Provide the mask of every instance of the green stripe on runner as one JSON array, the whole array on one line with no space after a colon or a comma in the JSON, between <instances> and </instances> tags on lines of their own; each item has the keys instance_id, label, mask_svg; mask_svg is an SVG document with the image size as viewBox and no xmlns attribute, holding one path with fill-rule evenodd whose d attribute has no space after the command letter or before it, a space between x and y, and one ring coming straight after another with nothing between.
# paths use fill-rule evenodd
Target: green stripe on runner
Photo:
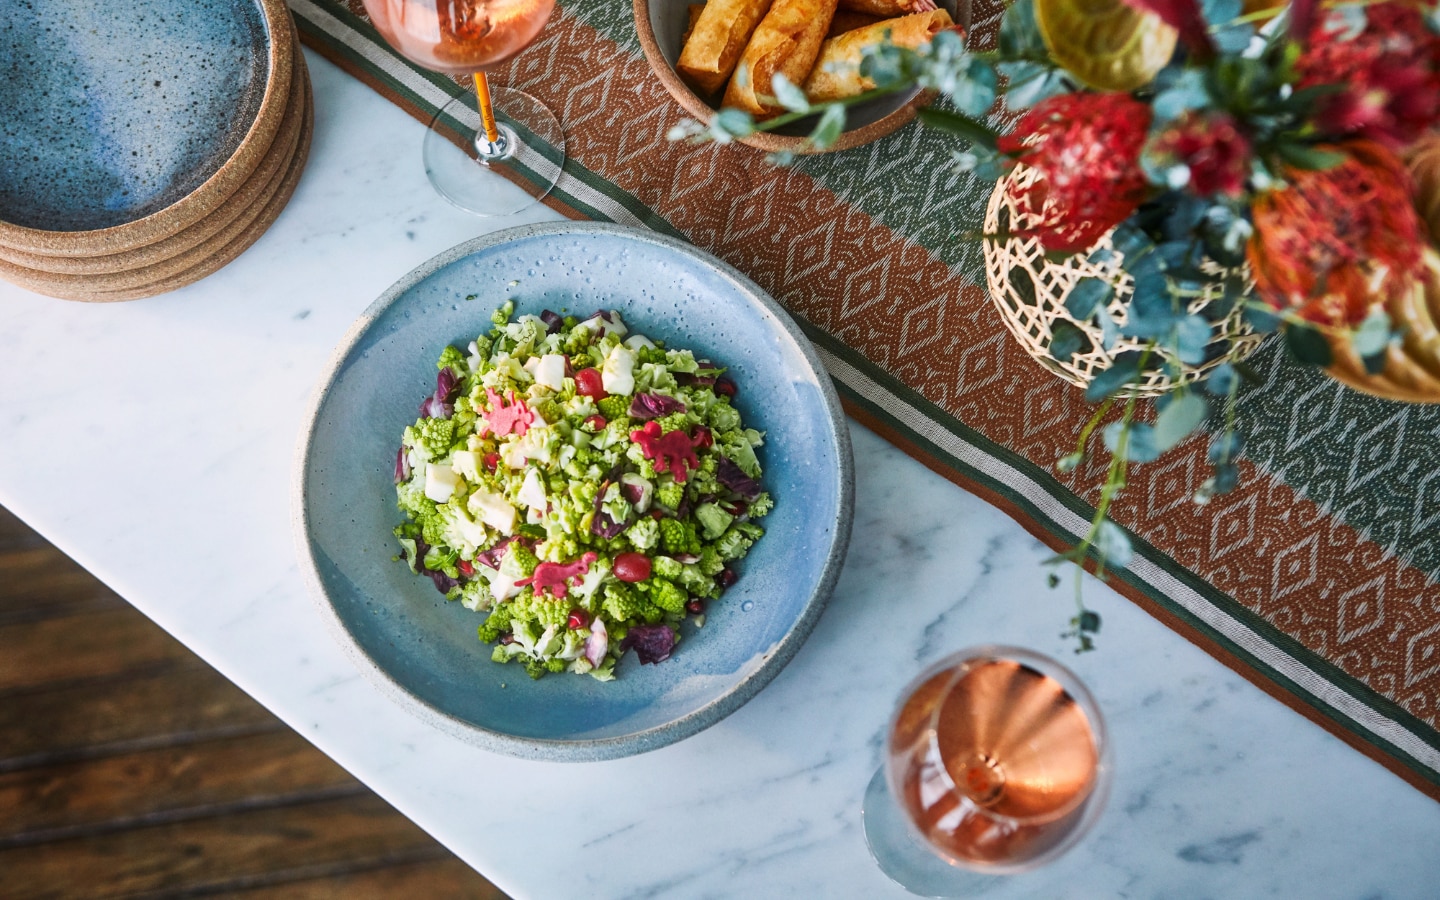
<instances>
[{"instance_id":1,"label":"green stripe on runner","mask_svg":"<svg viewBox=\"0 0 1440 900\"><path fill-rule=\"evenodd\" d=\"M1418 740L1440 752L1440 739L1429 726L1385 697L1369 689L1268 622L1189 571L1142 538L1132 535L1136 554L1181 583L1203 601L1290 658L1301 662L1321 679L1412 734ZM864 374L900 402L987 457L1009 464L1061 505L1089 521L1095 508L1077 497L1046 471L995 443L947 414L879 367L811 323L796 317L809 338L823 349ZM1220 631L1127 567L1109 572L1257 671L1356 739L1381 749L1431 784L1440 785L1440 772L1389 740L1361 727L1354 719L1338 711L1298 683ZM936 462L1003 498L1057 538L1072 543L1079 538L1013 486L969 465L895 417L889 410L837 378L837 387L851 401L919 446Z\"/></svg>"}]
</instances>

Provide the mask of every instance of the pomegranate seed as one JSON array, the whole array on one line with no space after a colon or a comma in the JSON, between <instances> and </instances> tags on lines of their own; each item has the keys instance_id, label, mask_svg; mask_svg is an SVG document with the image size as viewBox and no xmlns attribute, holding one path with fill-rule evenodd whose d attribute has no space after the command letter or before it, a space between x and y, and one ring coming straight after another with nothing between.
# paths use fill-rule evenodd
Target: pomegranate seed
<instances>
[{"instance_id":1,"label":"pomegranate seed","mask_svg":"<svg viewBox=\"0 0 1440 900\"><path fill-rule=\"evenodd\" d=\"M629 583L635 583L643 581L651 577L652 571L652 563L644 554L636 552L627 552L616 557L613 564L613 573L618 580Z\"/></svg>"},{"instance_id":2,"label":"pomegranate seed","mask_svg":"<svg viewBox=\"0 0 1440 900\"><path fill-rule=\"evenodd\" d=\"M575 373L576 393L597 400L603 399L608 396L603 387L603 381L600 371L592 367L579 370Z\"/></svg>"},{"instance_id":3,"label":"pomegranate seed","mask_svg":"<svg viewBox=\"0 0 1440 900\"><path fill-rule=\"evenodd\" d=\"M714 383L713 389L716 394L732 398L736 396L737 392L737 387L734 381L724 376L719 376Z\"/></svg>"},{"instance_id":4,"label":"pomegranate seed","mask_svg":"<svg viewBox=\"0 0 1440 900\"><path fill-rule=\"evenodd\" d=\"M512 633L505 633L500 636L498 642L501 645L506 645L513 644L516 639Z\"/></svg>"},{"instance_id":5,"label":"pomegranate seed","mask_svg":"<svg viewBox=\"0 0 1440 900\"><path fill-rule=\"evenodd\" d=\"M587 615L583 610L576 609L571 611L568 617L567 624L570 629L575 630L587 627L589 623L589 619Z\"/></svg>"},{"instance_id":6,"label":"pomegranate seed","mask_svg":"<svg viewBox=\"0 0 1440 900\"><path fill-rule=\"evenodd\" d=\"M652 519L658 520L663 519L664 515L659 508L651 508L648 513Z\"/></svg>"},{"instance_id":7,"label":"pomegranate seed","mask_svg":"<svg viewBox=\"0 0 1440 900\"><path fill-rule=\"evenodd\" d=\"M686 604L686 609L689 613L697 615L701 614L703 611L703 605L701 601L697 599L691 599Z\"/></svg>"},{"instance_id":8,"label":"pomegranate seed","mask_svg":"<svg viewBox=\"0 0 1440 900\"><path fill-rule=\"evenodd\" d=\"M598 414L588 417L585 421L585 425L590 428L596 431L603 430L608 423L604 417Z\"/></svg>"},{"instance_id":9,"label":"pomegranate seed","mask_svg":"<svg viewBox=\"0 0 1440 900\"><path fill-rule=\"evenodd\" d=\"M486 469L493 472L497 468L499 461L499 454L494 452L486 454L483 459L483 464Z\"/></svg>"},{"instance_id":10,"label":"pomegranate seed","mask_svg":"<svg viewBox=\"0 0 1440 900\"><path fill-rule=\"evenodd\" d=\"M702 427L697 430L694 440L694 445L699 448L707 448L713 446L713 437L709 428Z\"/></svg>"},{"instance_id":11,"label":"pomegranate seed","mask_svg":"<svg viewBox=\"0 0 1440 900\"><path fill-rule=\"evenodd\" d=\"M468 561L463 559L457 560L457 567L460 572L468 576L473 575L475 571L473 565Z\"/></svg>"},{"instance_id":12,"label":"pomegranate seed","mask_svg":"<svg viewBox=\"0 0 1440 900\"><path fill-rule=\"evenodd\" d=\"M718 583L722 589L728 588L734 585L738 580L738 575L734 570L727 567L721 572L717 578Z\"/></svg>"}]
</instances>

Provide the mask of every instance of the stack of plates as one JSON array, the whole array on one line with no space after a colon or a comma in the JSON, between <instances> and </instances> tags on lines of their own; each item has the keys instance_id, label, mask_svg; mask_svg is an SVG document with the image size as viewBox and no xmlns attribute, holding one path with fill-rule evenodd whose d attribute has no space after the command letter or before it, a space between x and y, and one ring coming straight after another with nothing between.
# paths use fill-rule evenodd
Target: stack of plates
<instances>
[{"instance_id":1,"label":"stack of plates","mask_svg":"<svg viewBox=\"0 0 1440 900\"><path fill-rule=\"evenodd\" d=\"M283 0L49 0L29 6L25 15L0 18L0 190L0 277L33 291L65 299L102 302L135 299L179 288L214 272L238 256L272 224L291 195L307 158L313 126L311 88L293 23Z\"/></svg>"}]
</instances>

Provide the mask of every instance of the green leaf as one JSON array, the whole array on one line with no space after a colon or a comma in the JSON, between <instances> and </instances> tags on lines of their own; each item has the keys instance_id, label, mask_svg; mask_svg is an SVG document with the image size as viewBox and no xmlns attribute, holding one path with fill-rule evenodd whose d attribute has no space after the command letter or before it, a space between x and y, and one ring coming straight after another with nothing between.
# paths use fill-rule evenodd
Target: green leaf
<instances>
[{"instance_id":1,"label":"green leaf","mask_svg":"<svg viewBox=\"0 0 1440 900\"><path fill-rule=\"evenodd\" d=\"M1214 396L1227 396L1236 382L1238 374L1234 366L1227 362L1222 363L1211 370L1205 382L1206 391Z\"/></svg>"},{"instance_id":2,"label":"green leaf","mask_svg":"<svg viewBox=\"0 0 1440 900\"><path fill-rule=\"evenodd\" d=\"M1099 633L1101 626L1101 618L1098 613L1087 609L1078 616L1076 624L1078 628L1081 632L1094 633Z\"/></svg>"},{"instance_id":3,"label":"green leaf","mask_svg":"<svg viewBox=\"0 0 1440 900\"><path fill-rule=\"evenodd\" d=\"M1096 549L1109 567L1117 568L1126 567L1133 557L1133 547L1127 533L1112 521L1107 519L1100 524L1094 543Z\"/></svg>"},{"instance_id":4,"label":"green leaf","mask_svg":"<svg viewBox=\"0 0 1440 900\"><path fill-rule=\"evenodd\" d=\"M1158 414L1154 424L1154 432L1156 447L1162 452L1176 446L1200 426L1208 415L1209 407L1206 401L1197 394L1188 394L1178 395Z\"/></svg>"},{"instance_id":5,"label":"green leaf","mask_svg":"<svg viewBox=\"0 0 1440 900\"><path fill-rule=\"evenodd\" d=\"M1391 324L1389 317L1382 309L1377 308L1371 311L1358 327L1350 339L1357 354L1363 358L1383 353L1389 340Z\"/></svg>"},{"instance_id":6,"label":"green leaf","mask_svg":"<svg viewBox=\"0 0 1440 900\"><path fill-rule=\"evenodd\" d=\"M1287 141L1276 143L1276 152L1285 162L1297 168L1308 170L1325 170L1333 168L1346 161L1348 157L1343 153L1320 149L1310 145Z\"/></svg>"},{"instance_id":7,"label":"green leaf","mask_svg":"<svg viewBox=\"0 0 1440 900\"><path fill-rule=\"evenodd\" d=\"M1138 354L1131 353L1117 358L1111 366L1097 374L1085 390L1086 402L1097 403L1126 386L1139 380Z\"/></svg>"},{"instance_id":8,"label":"green leaf","mask_svg":"<svg viewBox=\"0 0 1440 900\"><path fill-rule=\"evenodd\" d=\"M1002 56L1009 58L1029 57L1044 58L1049 55L1041 37L1034 10L1033 0L1016 0L1005 10L998 37L998 45Z\"/></svg>"},{"instance_id":9,"label":"green leaf","mask_svg":"<svg viewBox=\"0 0 1440 900\"><path fill-rule=\"evenodd\" d=\"M1049 346L1049 352L1052 357L1061 362L1069 362L1077 352L1087 348L1089 342L1084 332L1072 323L1064 320L1057 320L1052 327L1052 334Z\"/></svg>"},{"instance_id":10,"label":"green leaf","mask_svg":"<svg viewBox=\"0 0 1440 900\"><path fill-rule=\"evenodd\" d=\"M1065 300L1066 311L1077 320L1085 320L1092 316L1098 308L1108 303L1114 295L1113 285L1097 277L1089 276L1079 280Z\"/></svg>"},{"instance_id":11,"label":"green leaf","mask_svg":"<svg viewBox=\"0 0 1440 900\"><path fill-rule=\"evenodd\" d=\"M1154 427L1143 423L1126 423L1122 421L1109 423L1102 431L1105 446L1114 454L1121 455L1129 462L1143 463L1153 461L1159 457L1164 450L1157 444ZM1124 439L1123 454L1121 444L1122 437Z\"/></svg>"},{"instance_id":12,"label":"green leaf","mask_svg":"<svg viewBox=\"0 0 1440 900\"><path fill-rule=\"evenodd\" d=\"M843 131L846 120L845 108L839 104L832 103L824 107L824 111L810 136L810 142L817 149L826 149L833 145Z\"/></svg>"},{"instance_id":13,"label":"green leaf","mask_svg":"<svg viewBox=\"0 0 1440 900\"><path fill-rule=\"evenodd\" d=\"M810 108L810 103L804 92L782 73L776 73L772 80L772 87L774 96L781 106L791 112L807 112Z\"/></svg>"},{"instance_id":14,"label":"green leaf","mask_svg":"<svg viewBox=\"0 0 1440 900\"><path fill-rule=\"evenodd\" d=\"M998 76L994 68L983 60L971 58L969 65L962 78L957 79L956 83L946 91L956 105L962 112L975 117L982 116L994 105L998 92Z\"/></svg>"},{"instance_id":15,"label":"green leaf","mask_svg":"<svg viewBox=\"0 0 1440 900\"><path fill-rule=\"evenodd\" d=\"M1294 358L1301 363L1322 367L1330 365L1333 358L1330 346L1319 330L1307 324L1292 323L1284 329L1285 344Z\"/></svg>"},{"instance_id":16,"label":"green leaf","mask_svg":"<svg viewBox=\"0 0 1440 900\"><path fill-rule=\"evenodd\" d=\"M1201 316L1192 314L1181 318L1176 326L1178 356L1182 362L1191 365L1199 365L1204 361L1208 345L1212 335L1212 325Z\"/></svg>"},{"instance_id":17,"label":"green leaf","mask_svg":"<svg viewBox=\"0 0 1440 900\"><path fill-rule=\"evenodd\" d=\"M927 107L919 110L917 116L925 126L964 138L974 144L992 150L996 148L999 134L981 121L961 113Z\"/></svg>"},{"instance_id":18,"label":"green leaf","mask_svg":"<svg viewBox=\"0 0 1440 900\"><path fill-rule=\"evenodd\" d=\"M1212 465L1230 462L1238 458L1244 448L1243 436L1234 430L1223 432L1213 437L1209 445L1207 453L1207 459Z\"/></svg>"}]
</instances>

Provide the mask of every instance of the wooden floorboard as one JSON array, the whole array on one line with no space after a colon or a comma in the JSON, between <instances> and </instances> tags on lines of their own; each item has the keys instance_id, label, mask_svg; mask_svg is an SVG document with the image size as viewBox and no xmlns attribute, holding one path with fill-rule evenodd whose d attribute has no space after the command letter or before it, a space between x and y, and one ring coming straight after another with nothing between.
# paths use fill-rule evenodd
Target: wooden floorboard
<instances>
[{"instance_id":1,"label":"wooden floorboard","mask_svg":"<svg viewBox=\"0 0 1440 900\"><path fill-rule=\"evenodd\" d=\"M167 898L232 896L254 900L393 897L505 899L503 894L290 729L0 507L0 896L6 900L129 897Z\"/></svg>"}]
</instances>

